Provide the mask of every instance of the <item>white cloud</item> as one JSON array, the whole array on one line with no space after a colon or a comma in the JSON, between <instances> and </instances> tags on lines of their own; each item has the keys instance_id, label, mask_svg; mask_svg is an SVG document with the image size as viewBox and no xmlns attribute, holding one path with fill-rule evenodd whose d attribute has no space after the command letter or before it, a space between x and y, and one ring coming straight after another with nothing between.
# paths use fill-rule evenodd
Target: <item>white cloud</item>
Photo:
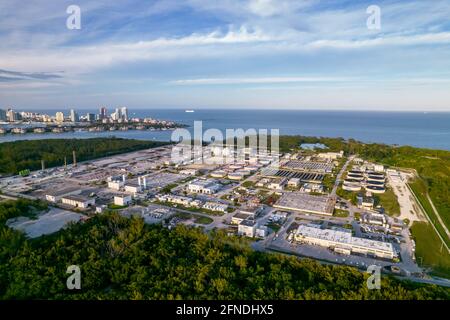
<instances>
[{"instance_id":1,"label":"white cloud","mask_svg":"<svg viewBox=\"0 0 450 320\"><path fill-rule=\"evenodd\" d=\"M347 81L352 80L352 78L338 77L257 77L253 78L215 78L193 79L189 79L177 80L170 83L181 85L200 85L237 84L277 84L290 83L313 82L334 82Z\"/></svg>"},{"instance_id":2,"label":"white cloud","mask_svg":"<svg viewBox=\"0 0 450 320\"><path fill-rule=\"evenodd\" d=\"M0 68L10 70L26 72L38 72L44 70L48 72L56 72L63 71L67 74L76 74L89 72L102 68L123 63L141 61L157 61L177 59L190 59L197 60L212 57L267 55L301 52L331 48L350 50L388 46L402 46L440 44L448 44L450 40L450 32L432 33L413 35L381 35L374 38L350 40L346 39L310 39L302 33L290 31L283 34L269 34L258 28L251 29L245 26L238 29L232 28L225 33L218 30L204 34L194 33L186 37L174 38L161 38L153 40L127 43L109 43L72 47L62 47L46 49L41 48L37 49L10 50L6 49L0 52Z\"/></svg>"},{"instance_id":3,"label":"white cloud","mask_svg":"<svg viewBox=\"0 0 450 320\"><path fill-rule=\"evenodd\" d=\"M325 48L348 49L354 49L378 46L405 46L416 45L439 44L446 44L450 43L450 32L442 32L440 33L431 33L414 35L404 36L379 36L375 38L362 40L318 40L307 44L307 47L315 49Z\"/></svg>"},{"instance_id":4,"label":"white cloud","mask_svg":"<svg viewBox=\"0 0 450 320\"><path fill-rule=\"evenodd\" d=\"M205 34L199 34L195 33L185 37L177 38L161 38L153 40L128 43L107 43L96 45L47 49L27 50L4 50L0 52L0 68L27 72L40 71L44 69L48 71L65 71L69 73L81 73L120 63L147 60L164 60L182 57L203 57L218 48L210 46L232 46L277 41L277 38L266 34L258 29L249 30L245 25L238 29L232 28L225 33L218 30Z\"/></svg>"}]
</instances>

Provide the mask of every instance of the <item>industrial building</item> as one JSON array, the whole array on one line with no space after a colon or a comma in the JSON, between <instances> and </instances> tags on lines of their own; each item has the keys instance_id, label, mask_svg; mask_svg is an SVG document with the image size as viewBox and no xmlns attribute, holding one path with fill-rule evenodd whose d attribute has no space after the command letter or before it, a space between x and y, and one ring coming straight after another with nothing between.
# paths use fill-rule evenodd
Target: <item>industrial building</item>
<instances>
[{"instance_id":1,"label":"industrial building","mask_svg":"<svg viewBox=\"0 0 450 320\"><path fill-rule=\"evenodd\" d=\"M344 151L340 151L339 153L337 152L331 152L321 153L317 154L317 157L322 159L331 160L336 160L342 158L344 154Z\"/></svg>"},{"instance_id":2,"label":"industrial building","mask_svg":"<svg viewBox=\"0 0 450 320\"><path fill-rule=\"evenodd\" d=\"M227 208L228 210L228 205L215 202L207 202L203 205L203 209L220 212L226 212Z\"/></svg>"},{"instance_id":3,"label":"industrial building","mask_svg":"<svg viewBox=\"0 0 450 320\"><path fill-rule=\"evenodd\" d=\"M124 194L122 195L118 195L114 196L114 204L118 206L125 206L129 205L132 201L132 199L131 195Z\"/></svg>"},{"instance_id":4,"label":"industrial building","mask_svg":"<svg viewBox=\"0 0 450 320\"><path fill-rule=\"evenodd\" d=\"M49 192L45 195L46 200L50 202L56 203L60 201L64 196L75 195L80 194L82 190L77 187L67 187L69 188L65 188Z\"/></svg>"},{"instance_id":5,"label":"industrial building","mask_svg":"<svg viewBox=\"0 0 450 320\"><path fill-rule=\"evenodd\" d=\"M218 170L214 171L210 173L211 177L216 178L222 178L226 176L227 174L227 172L223 170Z\"/></svg>"},{"instance_id":6,"label":"industrial building","mask_svg":"<svg viewBox=\"0 0 450 320\"><path fill-rule=\"evenodd\" d=\"M163 202L167 202L180 205L187 207L198 207L202 206L202 202L200 200L196 200L189 197L180 196L169 194L160 194L156 195L156 200Z\"/></svg>"},{"instance_id":7,"label":"industrial building","mask_svg":"<svg viewBox=\"0 0 450 320\"><path fill-rule=\"evenodd\" d=\"M239 212L233 216L231 220L231 224L238 225L243 221L249 219L253 217L252 215Z\"/></svg>"},{"instance_id":8,"label":"industrial building","mask_svg":"<svg viewBox=\"0 0 450 320\"><path fill-rule=\"evenodd\" d=\"M185 170L181 170L179 173L184 175L191 176L196 176L198 174L198 170L194 169L183 169Z\"/></svg>"},{"instance_id":9,"label":"industrial building","mask_svg":"<svg viewBox=\"0 0 450 320\"><path fill-rule=\"evenodd\" d=\"M124 186L126 180L125 175L121 175L123 176L111 177L109 177L107 181L108 183L108 188L118 191Z\"/></svg>"},{"instance_id":10,"label":"industrial building","mask_svg":"<svg viewBox=\"0 0 450 320\"><path fill-rule=\"evenodd\" d=\"M238 226L238 235L243 236L250 237L254 237L256 232L256 222L255 220L245 219L247 220L243 220Z\"/></svg>"},{"instance_id":11,"label":"industrial building","mask_svg":"<svg viewBox=\"0 0 450 320\"><path fill-rule=\"evenodd\" d=\"M388 227L388 222L385 215L375 212L368 212L370 213L366 213L363 217L363 222L367 223L368 224L376 225L384 227Z\"/></svg>"},{"instance_id":12,"label":"industrial building","mask_svg":"<svg viewBox=\"0 0 450 320\"><path fill-rule=\"evenodd\" d=\"M306 183L301 189L302 192L311 193L322 193L324 192L324 188L323 185L319 184L310 183Z\"/></svg>"},{"instance_id":13,"label":"industrial building","mask_svg":"<svg viewBox=\"0 0 450 320\"><path fill-rule=\"evenodd\" d=\"M77 208L81 208L85 209L91 206L95 205L95 199L91 198L89 198L79 195L71 195L67 196L63 196L61 200L63 204L66 204Z\"/></svg>"},{"instance_id":14,"label":"industrial building","mask_svg":"<svg viewBox=\"0 0 450 320\"><path fill-rule=\"evenodd\" d=\"M300 179L298 178L291 178L288 182L288 187L292 187L296 188L300 186Z\"/></svg>"},{"instance_id":15,"label":"industrial building","mask_svg":"<svg viewBox=\"0 0 450 320\"><path fill-rule=\"evenodd\" d=\"M264 211L264 207L262 206L256 205L252 205L250 206L246 206L239 209L239 212L250 216L253 218L257 217L258 216Z\"/></svg>"},{"instance_id":16,"label":"industrial building","mask_svg":"<svg viewBox=\"0 0 450 320\"><path fill-rule=\"evenodd\" d=\"M227 179L239 181L240 180L244 179L244 177L245 177L243 173L237 172L231 172L233 173L229 173L227 177L229 178Z\"/></svg>"},{"instance_id":17,"label":"industrial building","mask_svg":"<svg viewBox=\"0 0 450 320\"><path fill-rule=\"evenodd\" d=\"M373 209L374 205L375 202L373 197L371 196L366 196L359 194L357 197L357 204L358 208L365 209Z\"/></svg>"},{"instance_id":18,"label":"industrial building","mask_svg":"<svg viewBox=\"0 0 450 320\"><path fill-rule=\"evenodd\" d=\"M299 212L316 214L332 216L333 212L335 203L334 199L328 196L318 196L301 193L290 192L283 194L281 198L274 204L274 207L287 210L299 211Z\"/></svg>"},{"instance_id":19,"label":"industrial building","mask_svg":"<svg viewBox=\"0 0 450 320\"><path fill-rule=\"evenodd\" d=\"M194 193L210 194L214 194L215 193L221 189L221 185L217 183L213 180L194 180L193 182L189 183L188 187L188 191Z\"/></svg>"},{"instance_id":20,"label":"industrial building","mask_svg":"<svg viewBox=\"0 0 450 320\"><path fill-rule=\"evenodd\" d=\"M330 173L332 172L334 168L334 164L330 163L318 162L311 161L295 160L291 160L281 165L283 168L296 170L313 172L326 173Z\"/></svg>"},{"instance_id":21,"label":"industrial building","mask_svg":"<svg viewBox=\"0 0 450 320\"><path fill-rule=\"evenodd\" d=\"M372 256L379 258L389 259L391 260L398 256L397 255L391 243L378 241L355 237L352 236L351 232L340 231L338 230L322 229L315 227L304 225L300 225L297 230L294 237L296 241L303 243L325 247L333 250L336 252L344 254L360 254Z\"/></svg>"},{"instance_id":22,"label":"industrial building","mask_svg":"<svg viewBox=\"0 0 450 320\"><path fill-rule=\"evenodd\" d=\"M140 184L134 183L126 183L124 186L125 191L134 194L138 194L136 193L142 192L143 188Z\"/></svg>"},{"instance_id":23,"label":"industrial building","mask_svg":"<svg viewBox=\"0 0 450 320\"><path fill-rule=\"evenodd\" d=\"M288 179L286 178L276 178L268 184L268 188L274 190L283 190L284 187L287 183Z\"/></svg>"},{"instance_id":24,"label":"industrial building","mask_svg":"<svg viewBox=\"0 0 450 320\"><path fill-rule=\"evenodd\" d=\"M363 186L367 191L378 194L386 192L385 185L385 178L384 173L371 170L366 172L367 167L363 166L349 171L345 180L342 186L343 190L355 192L360 191ZM385 168L382 166L372 165L378 169Z\"/></svg>"},{"instance_id":25,"label":"industrial building","mask_svg":"<svg viewBox=\"0 0 450 320\"><path fill-rule=\"evenodd\" d=\"M325 175L321 173L309 172L301 172L290 170L280 170L272 168L267 168L262 170L261 174L264 176L269 177L281 177L290 179L295 178L299 179L302 182L320 183L324 180Z\"/></svg>"}]
</instances>

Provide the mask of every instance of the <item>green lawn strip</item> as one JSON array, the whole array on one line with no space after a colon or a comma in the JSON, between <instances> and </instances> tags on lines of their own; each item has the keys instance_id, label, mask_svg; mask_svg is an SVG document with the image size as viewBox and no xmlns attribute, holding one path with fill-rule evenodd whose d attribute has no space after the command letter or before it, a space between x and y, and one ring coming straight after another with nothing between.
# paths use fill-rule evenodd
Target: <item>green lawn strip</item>
<instances>
[{"instance_id":1,"label":"green lawn strip","mask_svg":"<svg viewBox=\"0 0 450 320\"><path fill-rule=\"evenodd\" d=\"M113 204L109 204L108 207L109 209L114 210L118 210L127 208L127 206L122 206Z\"/></svg>"},{"instance_id":2,"label":"green lawn strip","mask_svg":"<svg viewBox=\"0 0 450 320\"><path fill-rule=\"evenodd\" d=\"M444 277L450 277L450 256L444 246L442 249L442 243L430 224L425 222L414 222L411 228L412 235L416 243L416 258L418 263L423 267L432 268L434 275Z\"/></svg>"},{"instance_id":3,"label":"green lawn strip","mask_svg":"<svg viewBox=\"0 0 450 320\"><path fill-rule=\"evenodd\" d=\"M193 217L195 218L194 223L200 224L207 225L211 224L214 220L211 218L203 216L195 215L194 213Z\"/></svg>"},{"instance_id":4,"label":"green lawn strip","mask_svg":"<svg viewBox=\"0 0 450 320\"><path fill-rule=\"evenodd\" d=\"M335 209L333 215L333 216L338 217L342 217L344 218L349 216L349 211L345 210L337 209Z\"/></svg>"},{"instance_id":5,"label":"green lawn strip","mask_svg":"<svg viewBox=\"0 0 450 320\"><path fill-rule=\"evenodd\" d=\"M409 184L414 193L419 201L421 205L441 236L444 240L446 244L450 247L450 240L447 235L444 229L437 218L431 206L431 205L426 197L426 191L425 187L421 181L416 179L413 183Z\"/></svg>"},{"instance_id":6,"label":"green lawn strip","mask_svg":"<svg viewBox=\"0 0 450 320\"><path fill-rule=\"evenodd\" d=\"M388 188L385 193L381 194L376 194L375 197L376 201L376 205L380 204L385 210L385 211L387 215L395 217L400 215L400 205L399 205L397 197L394 192L391 188Z\"/></svg>"},{"instance_id":7,"label":"green lawn strip","mask_svg":"<svg viewBox=\"0 0 450 320\"><path fill-rule=\"evenodd\" d=\"M273 230L274 232L278 232L280 230L281 226L280 224L272 222L271 222L266 225L266 226Z\"/></svg>"}]
</instances>

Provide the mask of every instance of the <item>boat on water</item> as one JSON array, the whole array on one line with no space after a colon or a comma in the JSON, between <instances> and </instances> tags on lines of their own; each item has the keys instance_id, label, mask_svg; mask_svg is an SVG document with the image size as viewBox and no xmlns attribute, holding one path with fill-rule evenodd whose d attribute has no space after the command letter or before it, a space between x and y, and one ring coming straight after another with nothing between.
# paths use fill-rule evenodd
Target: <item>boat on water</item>
<instances>
[{"instance_id":1,"label":"boat on water","mask_svg":"<svg viewBox=\"0 0 450 320\"><path fill-rule=\"evenodd\" d=\"M195 111L191 109L189 109L184 111L187 113L194 113Z\"/></svg>"}]
</instances>

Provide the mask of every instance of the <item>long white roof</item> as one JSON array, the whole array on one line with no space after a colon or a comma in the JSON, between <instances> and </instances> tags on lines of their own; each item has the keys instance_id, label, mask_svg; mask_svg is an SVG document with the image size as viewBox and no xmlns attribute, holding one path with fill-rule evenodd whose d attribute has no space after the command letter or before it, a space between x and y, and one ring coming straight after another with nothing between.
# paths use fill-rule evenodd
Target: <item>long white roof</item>
<instances>
[{"instance_id":1,"label":"long white roof","mask_svg":"<svg viewBox=\"0 0 450 320\"><path fill-rule=\"evenodd\" d=\"M317 228L304 225L300 225L297 231L297 235L319 239L337 243L345 245L362 247L374 250L379 250L393 252L394 250L392 244L390 243L362 238L354 237L350 233L338 230L324 229Z\"/></svg>"}]
</instances>

